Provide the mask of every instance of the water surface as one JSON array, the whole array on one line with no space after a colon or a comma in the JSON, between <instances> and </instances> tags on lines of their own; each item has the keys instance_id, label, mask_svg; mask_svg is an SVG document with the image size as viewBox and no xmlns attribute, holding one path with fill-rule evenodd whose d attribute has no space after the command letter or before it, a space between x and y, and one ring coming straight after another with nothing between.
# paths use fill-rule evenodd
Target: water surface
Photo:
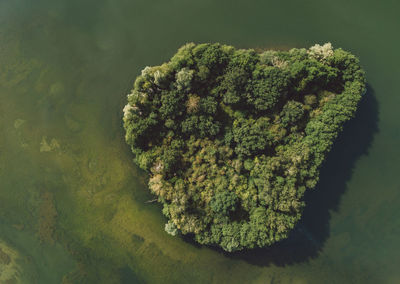
<instances>
[{"instance_id":1,"label":"water surface","mask_svg":"<svg viewBox=\"0 0 400 284\"><path fill-rule=\"evenodd\" d=\"M217 1L71 0L2 0L0 7L0 283L368 283L399 283L400 242L400 181L398 174L400 167L400 113L397 109L400 104L396 86L400 73L399 4L395 1L263 1L259 0ZM308 204L301 222L289 239L271 248L230 254L193 244L190 240L170 237L163 230L165 220L158 205L145 202L153 198L147 190L147 176L133 164L129 148L125 145L121 123L122 109L134 79L146 65L158 65L172 56L178 47L189 41L200 42L219 42L245 48L275 48L304 47L329 41L359 56L367 73L368 89L355 119L347 124L322 169L320 184L305 197Z\"/></svg>"}]
</instances>

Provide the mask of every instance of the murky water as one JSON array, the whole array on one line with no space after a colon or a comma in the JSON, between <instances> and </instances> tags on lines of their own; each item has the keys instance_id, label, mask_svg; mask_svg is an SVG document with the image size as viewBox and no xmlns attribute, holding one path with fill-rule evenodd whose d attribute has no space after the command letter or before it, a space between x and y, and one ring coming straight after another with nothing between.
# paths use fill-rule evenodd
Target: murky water
<instances>
[{"instance_id":1,"label":"murky water","mask_svg":"<svg viewBox=\"0 0 400 284\"><path fill-rule=\"evenodd\" d=\"M1 0L0 5L0 283L399 283L400 242L400 181L398 174L400 167L400 100L396 84L400 76L399 1L287 1L222 1L66 0ZM145 202L152 198L146 187L146 175L133 165L129 149L125 144L121 124L122 108L134 78L144 66L160 64L174 54L178 47L189 41L226 43L240 47L304 47L329 41L358 55L367 73L369 87L356 118L348 123L323 167L318 188L307 195L308 206L303 219L289 239L271 248L230 254L196 245L189 241L171 237L163 231L164 218L158 205Z\"/></svg>"}]
</instances>

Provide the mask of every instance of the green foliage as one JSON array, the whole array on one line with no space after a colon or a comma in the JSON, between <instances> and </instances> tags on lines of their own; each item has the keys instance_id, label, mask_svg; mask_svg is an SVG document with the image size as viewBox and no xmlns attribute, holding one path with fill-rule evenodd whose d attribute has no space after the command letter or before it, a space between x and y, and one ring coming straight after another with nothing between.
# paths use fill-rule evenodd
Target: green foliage
<instances>
[{"instance_id":1,"label":"green foliage","mask_svg":"<svg viewBox=\"0 0 400 284\"><path fill-rule=\"evenodd\" d=\"M169 220L164 229L172 235L194 233L196 240L202 244L217 245L228 251L267 246L286 238L301 216L304 205L302 199L306 190L315 186L318 180L318 170L344 122L353 116L365 87L365 78L357 57L340 49L333 50L330 44L317 45L309 49L293 49L289 51L266 51L260 54L252 50L237 50L232 47L218 44L197 44L190 43L180 48L170 61L160 66L145 68L137 78L124 110L124 125L126 132L126 140L135 155L135 162L143 169L150 173L149 188L163 204L163 213Z\"/></svg>"},{"instance_id":2,"label":"green foliage","mask_svg":"<svg viewBox=\"0 0 400 284\"><path fill-rule=\"evenodd\" d=\"M239 156L246 155L253 155L265 150L267 146L271 146L273 137L272 133L269 130L269 118L265 117L261 117L256 120L254 119L243 119L245 118L238 119L233 122L233 139L236 144L235 151Z\"/></svg>"},{"instance_id":3,"label":"green foliage","mask_svg":"<svg viewBox=\"0 0 400 284\"><path fill-rule=\"evenodd\" d=\"M287 94L287 87L289 83L289 76L287 72L283 69L275 67L269 66L258 65L254 72L253 72L251 80L248 85L247 90L247 102L251 105L257 110L265 110L269 111L273 109L277 104L281 100L285 98Z\"/></svg>"},{"instance_id":4,"label":"green foliage","mask_svg":"<svg viewBox=\"0 0 400 284\"><path fill-rule=\"evenodd\" d=\"M299 102L295 101L288 101L284 106L280 114L281 119L281 123L286 126L294 124L300 120L304 115L305 110L304 112L303 104Z\"/></svg>"},{"instance_id":5,"label":"green foliage","mask_svg":"<svg viewBox=\"0 0 400 284\"><path fill-rule=\"evenodd\" d=\"M227 215L236 209L237 197L235 193L228 191L224 191L222 192L216 193L213 197L210 202L210 207L212 211L216 214Z\"/></svg>"},{"instance_id":6,"label":"green foliage","mask_svg":"<svg viewBox=\"0 0 400 284\"><path fill-rule=\"evenodd\" d=\"M165 224L165 231L169 234L173 236L176 236L178 234L178 230L176 226L173 222L169 221L169 222Z\"/></svg>"}]
</instances>

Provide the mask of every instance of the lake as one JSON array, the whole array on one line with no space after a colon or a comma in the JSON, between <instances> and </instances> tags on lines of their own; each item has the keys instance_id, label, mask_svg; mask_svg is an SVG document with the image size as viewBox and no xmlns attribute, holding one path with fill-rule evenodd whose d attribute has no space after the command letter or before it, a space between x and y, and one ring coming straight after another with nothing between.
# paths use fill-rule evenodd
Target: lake
<instances>
[{"instance_id":1,"label":"lake","mask_svg":"<svg viewBox=\"0 0 400 284\"><path fill-rule=\"evenodd\" d=\"M1 0L0 5L0 283L298 283L400 283L400 177L400 97L396 90L400 75L400 39L397 35L400 27L400 1L321 1L221 0L217 1L149 0L57 0ZM158 65L166 61L186 42L219 42L241 48L277 48L306 47L327 41L358 56L367 74L368 87L355 118L346 124L321 170L321 177L317 188L307 193L304 217L288 239L272 247L228 254L218 250L197 245L188 238L175 238L163 232L166 219L162 215L160 206L146 201L153 199L147 187L147 175L133 164L130 149L125 143L122 125L122 110L134 79L145 66Z\"/></svg>"}]
</instances>

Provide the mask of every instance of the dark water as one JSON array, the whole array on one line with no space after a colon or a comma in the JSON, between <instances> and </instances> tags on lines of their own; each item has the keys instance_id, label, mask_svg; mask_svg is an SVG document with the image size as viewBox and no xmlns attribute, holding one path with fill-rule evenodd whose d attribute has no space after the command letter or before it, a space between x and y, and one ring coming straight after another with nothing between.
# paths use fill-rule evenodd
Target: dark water
<instances>
[{"instance_id":1,"label":"dark water","mask_svg":"<svg viewBox=\"0 0 400 284\"><path fill-rule=\"evenodd\" d=\"M400 98L396 87L400 77L399 1L255 1L198 1L58 0L0 0L0 283L400 283L400 210L400 111ZM197 246L189 241L171 237L163 231L164 220L157 205L146 203L151 197L146 188L146 175L132 164L130 151L124 142L121 124L122 108L135 76L147 65L157 65L167 60L183 43L190 42L219 42L241 47L281 48L304 47L329 41L336 47L341 47L358 55L367 73L368 91L361 104L356 118L348 123L323 167L319 185L305 197L308 204L301 222L289 239L273 247L232 254Z\"/></svg>"}]
</instances>

